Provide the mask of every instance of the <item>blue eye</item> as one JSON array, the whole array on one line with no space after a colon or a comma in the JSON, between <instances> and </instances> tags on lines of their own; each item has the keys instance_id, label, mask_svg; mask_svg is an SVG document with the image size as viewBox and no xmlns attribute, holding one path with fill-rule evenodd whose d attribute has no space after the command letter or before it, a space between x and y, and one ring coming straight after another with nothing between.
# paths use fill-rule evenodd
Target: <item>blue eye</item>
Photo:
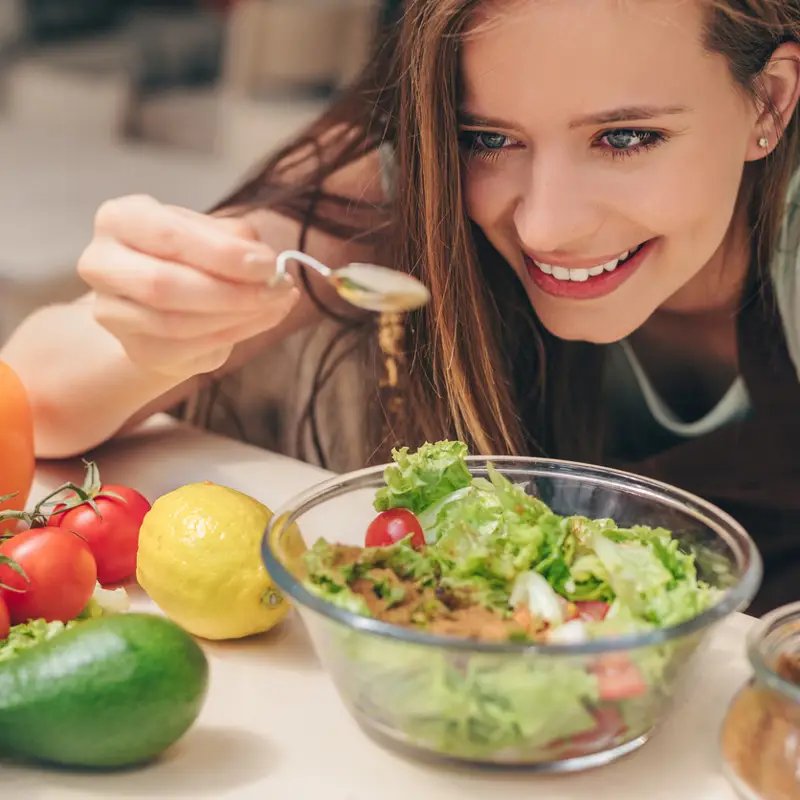
<instances>
[{"instance_id":1,"label":"blue eye","mask_svg":"<svg viewBox=\"0 0 800 800\"><path fill-rule=\"evenodd\" d=\"M516 144L516 140L503 134L493 132L465 130L461 132L459 137L461 146L464 150L467 156L476 156L486 159L492 159L498 157L511 147Z\"/></svg>"},{"instance_id":2,"label":"blue eye","mask_svg":"<svg viewBox=\"0 0 800 800\"><path fill-rule=\"evenodd\" d=\"M663 137L656 132L650 131L620 129L605 133L599 140L613 151L630 151L653 146L659 143Z\"/></svg>"},{"instance_id":3,"label":"blue eye","mask_svg":"<svg viewBox=\"0 0 800 800\"><path fill-rule=\"evenodd\" d=\"M507 145L509 140L505 135L497 133L478 133L475 137L475 144L479 147L486 150L497 150L501 149Z\"/></svg>"}]
</instances>

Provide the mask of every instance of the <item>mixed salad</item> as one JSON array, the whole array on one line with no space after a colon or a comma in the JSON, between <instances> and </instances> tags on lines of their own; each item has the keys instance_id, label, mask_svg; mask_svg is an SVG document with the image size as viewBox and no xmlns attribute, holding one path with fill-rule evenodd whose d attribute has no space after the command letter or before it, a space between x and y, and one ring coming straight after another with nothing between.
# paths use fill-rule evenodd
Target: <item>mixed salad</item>
<instances>
[{"instance_id":1,"label":"mixed salad","mask_svg":"<svg viewBox=\"0 0 800 800\"><path fill-rule=\"evenodd\" d=\"M719 591L698 578L694 555L682 551L668 530L642 526L620 527L612 520L560 515L488 464L486 478L472 476L466 461L467 447L459 441L425 444L412 454L407 448L396 450L373 503L378 515L368 528L363 548L319 540L303 557L303 583L311 593L352 612L441 636L495 642L574 643L673 626L695 616L714 603ZM591 752L637 736L652 727L674 671L697 644L696 636L662 645L588 656L453 651L351 632L338 639L339 672L363 713L441 751L469 757L486 757L508 749L543 750L562 758L565 752Z\"/></svg>"}]
</instances>

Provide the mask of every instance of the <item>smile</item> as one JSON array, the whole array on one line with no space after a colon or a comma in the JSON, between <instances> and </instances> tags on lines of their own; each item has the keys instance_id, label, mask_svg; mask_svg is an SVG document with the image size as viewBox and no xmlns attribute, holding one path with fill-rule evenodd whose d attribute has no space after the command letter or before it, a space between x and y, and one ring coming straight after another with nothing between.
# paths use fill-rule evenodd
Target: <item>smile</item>
<instances>
[{"instance_id":1,"label":"smile","mask_svg":"<svg viewBox=\"0 0 800 800\"><path fill-rule=\"evenodd\" d=\"M610 260L588 268L572 269L561 266L547 264L531 258L530 261L543 273L561 281L585 282L592 277L597 277L614 271L617 267L622 265L635 256L643 245L639 244L631 250L627 250Z\"/></svg>"},{"instance_id":2,"label":"smile","mask_svg":"<svg viewBox=\"0 0 800 800\"><path fill-rule=\"evenodd\" d=\"M606 255L604 262L600 260L593 264L590 259L575 260L570 268L562 264L552 264L524 255L527 271L534 284L543 292L554 297L577 300L587 300L601 297L612 293L634 273L655 249L658 239L651 239L609 259Z\"/></svg>"}]
</instances>

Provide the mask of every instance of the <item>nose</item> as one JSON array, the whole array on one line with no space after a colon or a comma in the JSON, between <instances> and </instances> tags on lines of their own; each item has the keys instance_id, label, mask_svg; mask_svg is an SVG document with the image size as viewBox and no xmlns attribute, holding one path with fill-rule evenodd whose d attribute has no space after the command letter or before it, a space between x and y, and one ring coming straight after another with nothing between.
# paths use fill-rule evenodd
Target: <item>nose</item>
<instances>
[{"instance_id":1,"label":"nose","mask_svg":"<svg viewBox=\"0 0 800 800\"><path fill-rule=\"evenodd\" d=\"M514 223L520 240L525 248L536 253L551 253L555 254L572 253L581 248L583 243L591 240L600 228L602 216L599 205L587 180L583 180L578 169L570 166L560 159L536 158L534 162L525 187L514 213Z\"/></svg>"}]
</instances>

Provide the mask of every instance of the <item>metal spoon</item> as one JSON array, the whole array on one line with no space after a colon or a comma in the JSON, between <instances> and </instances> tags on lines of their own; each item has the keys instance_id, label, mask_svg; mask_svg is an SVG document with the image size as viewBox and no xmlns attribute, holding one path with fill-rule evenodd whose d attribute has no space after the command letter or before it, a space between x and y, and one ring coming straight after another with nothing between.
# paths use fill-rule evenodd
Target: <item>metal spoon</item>
<instances>
[{"instance_id":1,"label":"metal spoon","mask_svg":"<svg viewBox=\"0 0 800 800\"><path fill-rule=\"evenodd\" d=\"M276 273L271 282L272 286L288 278L287 262L295 260L311 268L327 279L340 296L354 306L376 312L400 312L412 310L425 305L430 299L429 291L420 281L409 275L378 265L363 263L352 263L338 269L333 270L312 257L300 251L287 250L280 253L277 257Z\"/></svg>"}]
</instances>

